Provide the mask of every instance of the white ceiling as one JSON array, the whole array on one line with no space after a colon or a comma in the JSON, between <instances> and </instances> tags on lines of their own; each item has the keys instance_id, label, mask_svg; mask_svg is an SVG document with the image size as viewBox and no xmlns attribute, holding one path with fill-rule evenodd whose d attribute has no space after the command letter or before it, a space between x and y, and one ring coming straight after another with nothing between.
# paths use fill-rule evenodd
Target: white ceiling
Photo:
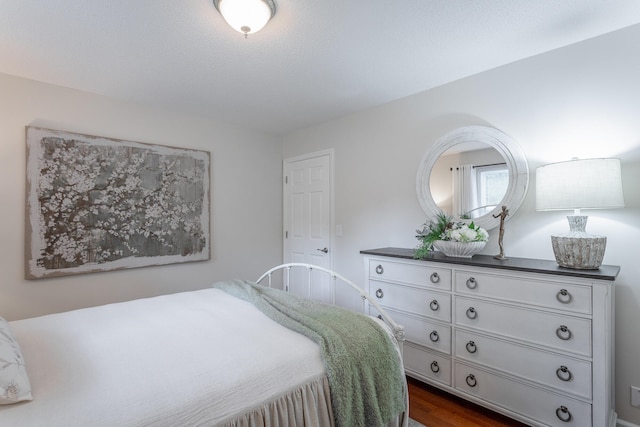
<instances>
[{"instance_id":1,"label":"white ceiling","mask_svg":"<svg viewBox=\"0 0 640 427\"><path fill-rule=\"evenodd\" d=\"M260 32L246 38L228 27L210 0L0 0L0 72L148 105L205 116L259 130L282 134L411 95L464 77L640 22L640 0L277 0L277 16Z\"/></svg>"}]
</instances>

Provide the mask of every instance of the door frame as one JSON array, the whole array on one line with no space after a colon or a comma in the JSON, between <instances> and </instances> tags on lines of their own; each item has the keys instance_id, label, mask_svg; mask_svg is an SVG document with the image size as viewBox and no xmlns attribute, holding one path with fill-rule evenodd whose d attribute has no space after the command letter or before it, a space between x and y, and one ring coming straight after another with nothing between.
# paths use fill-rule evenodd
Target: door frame
<instances>
[{"instance_id":1,"label":"door frame","mask_svg":"<svg viewBox=\"0 0 640 427\"><path fill-rule=\"evenodd\" d=\"M282 246L283 250L282 257L284 263L287 258L287 239L286 232L288 228L287 219L288 205L286 173L289 164L299 161L307 160L319 157L329 156L329 177L330 181L329 186L329 202L330 206L329 211L329 264L328 269L333 270L334 266L335 230L335 192L334 153L334 148L312 152L283 159L283 177L282 181L283 209L283 216L282 220L283 232L282 238L284 242Z\"/></svg>"}]
</instances>

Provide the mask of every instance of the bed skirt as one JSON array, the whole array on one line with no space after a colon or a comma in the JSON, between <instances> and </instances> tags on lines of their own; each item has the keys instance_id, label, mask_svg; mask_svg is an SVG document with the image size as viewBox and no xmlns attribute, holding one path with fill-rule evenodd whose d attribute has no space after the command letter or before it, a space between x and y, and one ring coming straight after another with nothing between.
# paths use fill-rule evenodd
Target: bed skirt
<instances>
[{"instance_id":1,"label":"bed skirt","mask_svg":"<svg viewBox=\"0 0 640 427\"><path fill-rule=\"evenodd\" d=\"M289 393L285 394L273 401L253 409L241 416L222 424L222 427L291 427L306 426L333 427L335 423L332 415L330 391L327 377L324 375L315 380L299 387ZM406 426L408 421L408 414L401 413L385 427L399 427Z\"/></svg>"}]
</instances>

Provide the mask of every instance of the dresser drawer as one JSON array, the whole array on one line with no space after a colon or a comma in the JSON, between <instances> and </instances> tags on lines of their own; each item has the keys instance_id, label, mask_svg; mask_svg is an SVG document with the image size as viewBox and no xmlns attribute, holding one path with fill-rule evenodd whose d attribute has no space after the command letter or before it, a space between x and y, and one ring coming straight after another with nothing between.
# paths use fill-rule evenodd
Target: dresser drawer
<instances>
[{"instance_id":1,"label":"dresser drawer","mask_svg":"<svg viewBox=\"0 0 640 427\"><path fill-rule=\"evenodd\" d=\"M497 274L481 273L470 271L456 271L454 281L454 288L457 293L466 294L517 302L571 312L591 314L592 310L592 302L591 287L577 284L568 284L545 280L538 280L515 276L506 276Z\"/></svg>"},{"instance_id":2,"label":"dresser drawer","mask_svg":"<svg viewBox=\"0 0 640 427\"><path fill-rule=\"evenodd\" d=\"M447 322L451 322L451 295L447 293L436 292L428 289L401 285L374 280L370 280L370 285L369 293L377 298L377 302L383 306L388 307Z\"/></svg>"},{"instance_id":3,"label":"dresser drawer","mask_svg":"<svg viewBox=\"0 0 640 427\"><path fill-rule=\"evenodd\" d=\"M451 290L451 283L452 273L450 269L432 267L428 265L423 265L375 260L369 260L369 278L377 280L387 280L402 283L433 287L438 289L447 290Z\"/></svg>"},{"instance_id":4,"label":"dresser drawer","mask_svg":"<svg viewBox=\"0 0 640 427\"><path fill-rule=\"evenodd\" d=\"M416 343L428 348L442 352L447 354L451 354L451 329L450 325L429 321L423 318L418 317L397 312L391 309L386 309L391 317L398 323L404 326L405 330L405 340ZM379 316L374 307L370 307L370 315Z\"/></svg>"},{"instance_id":5,"label":"dresser drawer","mask_svg":"<svg viewBox=\"0 0 640 427\"><path fill-rule=\"evenodd\" d=\"M552 387L563 393L571 393L579 397L590 399L592 395L592 366L589 362L557 353L546 351L483 335L457 329L455 333L454 350L456 357L524 378L530 381Z\"/></svg>"},{"instance_id":6,"label":"dresser drawer","mask_svg":"<svg viewBox=\"0 0 640 427\"><path fill-rule=\"evenodd\" d=\"M590 319L568 316L517 306L502 304L462 297L456 297L454 303L454 319L456 326L464 326L487 332L495 333L502 336L545 346L563 351L567 351L589 357L591 356L591 323Z\"/></svg>"},{"instance_id":7,"label":"dresser drawer","mask_svg":"<svg viewBox=\"0 0 640 427\"><path fill-rule=\"evenodd\" d=\"M451 360L450 358L409 343L405 341L403 353L403 358L405 369L408 375L426 378L430 379L449 386L451 385Z\"/></svg>"},{"instance_id":8,"label":"dresser drawer","mask_svg":"<svg viewBox=\"0 0 640 427\"><path fill-rule=\"evenodd\" d=\"M565 396L506 377L498 375L457 362L454 368L454 385L456 389L526 417L537 420L542 425L562 427L569 426L579 427L592 425L592 414L591 405L582 401Z\"/></svg>"}]
</instances>

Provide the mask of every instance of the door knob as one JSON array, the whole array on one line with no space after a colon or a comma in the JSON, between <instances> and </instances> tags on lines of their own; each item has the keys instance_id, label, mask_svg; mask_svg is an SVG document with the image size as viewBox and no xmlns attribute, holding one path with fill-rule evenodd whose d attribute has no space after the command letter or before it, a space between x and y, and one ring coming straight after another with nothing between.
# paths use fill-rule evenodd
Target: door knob
<instances>
[{"instance_id":1,"label":"door knob","mask_svg":"<svg viewBox=\"0 0 640 427\"><path fill-rule=\"evenodd\" d=\"M318 249L316 250L324 253L326 253L324 254L328 253L328 249L329 248L325 247L322 249Z\"/></svg>"}]
</instances>

